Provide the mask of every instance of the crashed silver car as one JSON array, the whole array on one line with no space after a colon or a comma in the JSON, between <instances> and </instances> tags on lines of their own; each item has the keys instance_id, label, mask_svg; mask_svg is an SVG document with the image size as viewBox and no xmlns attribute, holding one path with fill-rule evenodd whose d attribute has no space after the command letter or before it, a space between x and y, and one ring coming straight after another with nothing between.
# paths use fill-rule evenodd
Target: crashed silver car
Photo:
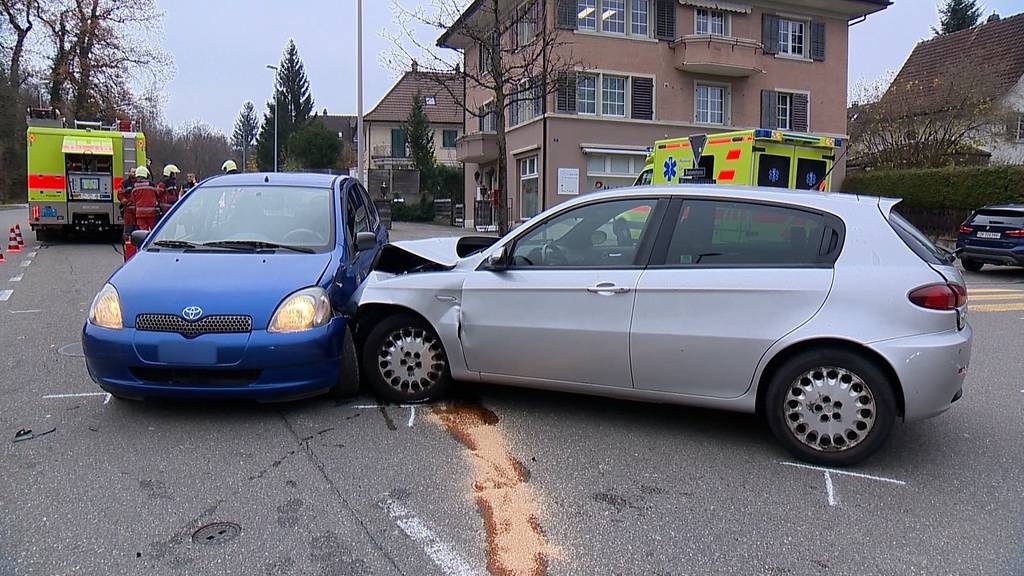
<instances>
[{"instance_id":1,"label":"crashed silver car","mask_svg":"<svg viewBox=\"0 0 1024 576\"><path fill-rule=\"evenodd\" d=\"M960 398L971 351L972 331L966 320L966 288L950 254L938 248L892 209L898 200L801 191L717 186L647 187L585 195L544 212L501 239L470 237L394 243L384 248L374 270L357 295L357 318L365 380L380 397L399 402L425 401L443 395L453 379L562 390L645 401L675 403L761 414L781 443L801 459L829 465L851 465L878 450L898 419L910 421L938 415Z\"/></svg>"}]
</instances>

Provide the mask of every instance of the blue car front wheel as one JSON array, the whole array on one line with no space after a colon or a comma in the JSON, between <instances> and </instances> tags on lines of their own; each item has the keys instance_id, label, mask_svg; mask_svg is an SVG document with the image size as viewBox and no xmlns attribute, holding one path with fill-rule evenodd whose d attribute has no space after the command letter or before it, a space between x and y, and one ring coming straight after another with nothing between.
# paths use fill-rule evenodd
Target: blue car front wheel
<instances>
[{"instance_id":1,"label":"blue car front wheel","mask_svg":"<svg viewBox=\"0 0 1024 576\"><path fill-rule=\"evenodd\" d=\"M338 381L330 390L331 397L345 397L354 395L359 392L359 372L358 357L352 335L350 330L346 325L343 340L341 365L339 373Z\"/></svg>"}]
</instances>

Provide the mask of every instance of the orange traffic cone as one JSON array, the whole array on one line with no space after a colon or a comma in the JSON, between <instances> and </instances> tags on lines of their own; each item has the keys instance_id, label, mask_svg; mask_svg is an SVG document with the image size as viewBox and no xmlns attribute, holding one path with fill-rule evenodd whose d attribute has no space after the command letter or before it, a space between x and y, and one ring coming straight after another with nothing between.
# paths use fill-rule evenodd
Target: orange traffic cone
<instances>
[{"instance_id":1,"label":"orange traffic cone","mask_svg":"<svg viewBox=\"0 0 1024 576\"><path fill-rule=\"evenodd\" d=\"M18 243L16 236L15 228L12 226L9 233L9 240L7 250L7 252L21 252L21 247Z\"/></svg>"},{"instance_id":2,"label":"orange traffic cone","mask_svg":"<svg viewBox=\"0 0 1024 576\"><path fill-rule=\"evenodd\" d=\"M0 264L2 264L6 263L6 258L2 250L0 250Z\"/></svg>"},{"instance_id":3,"label":"orange traffic cone","mask_svg":"<svg viewBox=\"0 0 1024 576\"><path fill-rule=\"evenodd\" d=\"M15 227L16 237L19 247L24 247L24 242L22 233L20 228L20 224L16 224Z\"/></svg>"}]
</instances>

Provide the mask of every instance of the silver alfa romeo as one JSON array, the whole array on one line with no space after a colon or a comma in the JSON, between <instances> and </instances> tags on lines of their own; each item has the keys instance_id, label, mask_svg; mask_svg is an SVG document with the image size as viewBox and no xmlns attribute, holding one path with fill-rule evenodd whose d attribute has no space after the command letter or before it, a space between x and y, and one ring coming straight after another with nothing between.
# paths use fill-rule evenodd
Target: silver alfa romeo
<instances>
[{"instance_id":1,"label":"silver alfa romeo","mask_svg":"<svg viewBox=\"0 0 1024 576\"><path fill-rule=\"evenodd\" d=\"M471 237L402 242L386 246L355 300L364 377L375 393L394 402L419 402L441 397L454 380L487 382L760 414L785 448L806 461L827 465L849 465L868 457L883 445L897 418L912 422L942 413L961 397L972 346L965 283L949 252L939 248L894 210L896 199L787 190L717 186L648 186L585 195L547 210L500 239Z\"/></svg>"}]
</instances>

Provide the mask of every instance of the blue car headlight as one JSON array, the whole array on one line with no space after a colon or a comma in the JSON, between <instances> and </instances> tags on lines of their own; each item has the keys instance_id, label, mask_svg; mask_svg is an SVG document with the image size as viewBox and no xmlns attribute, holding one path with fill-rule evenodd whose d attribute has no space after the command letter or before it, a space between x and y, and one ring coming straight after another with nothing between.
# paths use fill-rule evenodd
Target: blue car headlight
<instances>
[{"instance_id":1,"label":"blue car headlight","mask_svg":"<svg viewBox=\"0 0 1024 576\"><path fill-rule=\"evenodd\" d=\"M323 326L330 322L332 314L331 307L326 291L319 287L311 287L292 293L279 304L273 315L268 328L268 332L275 333L288 333L304 331Z\"/></svg>"},{"instance_id":2,"label":"blue car headlight","mask_svg":"<svg viewBox=\"0 0 1024 576\"><path fill-rule=\"evenodd\" d=\"M90 307L88 317L89 323L105 328L112 329L123 329L122 313L119 296L116 290L111 284L107 283L103 287L98 293L94 299Z\"/></svg>"}]
</instances>

